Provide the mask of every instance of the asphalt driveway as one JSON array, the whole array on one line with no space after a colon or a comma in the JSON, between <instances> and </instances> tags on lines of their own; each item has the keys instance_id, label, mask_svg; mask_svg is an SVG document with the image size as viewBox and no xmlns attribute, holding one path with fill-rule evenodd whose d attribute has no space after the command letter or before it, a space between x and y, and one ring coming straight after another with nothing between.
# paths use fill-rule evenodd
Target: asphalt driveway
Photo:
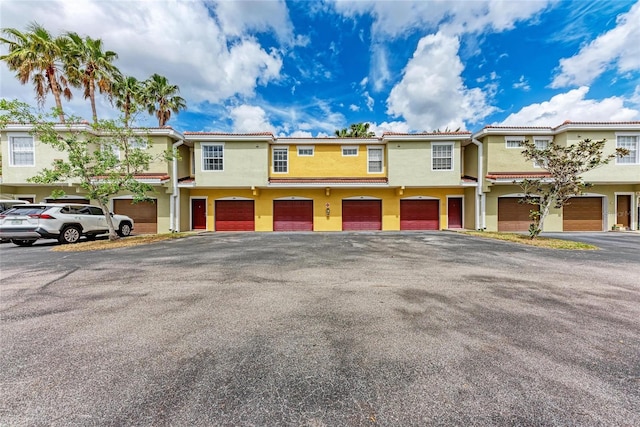
<instances>
[{"instance_id":1,"label":"asphalt driveway","mask_svg":"<svg viewBox=\"0 0 640 427\"><path fill-rule=\"evenodd\" d=\"M52 251L46 243L27 248L0 244L0 425L296 425L317 426L362 425L640 425L640 239L624 240L630 249L621 257L614 248L585 252L546 250L445 232L417 233L270 233L209 234L115 251L65 253Z\"/></svg>"}]
</instances>

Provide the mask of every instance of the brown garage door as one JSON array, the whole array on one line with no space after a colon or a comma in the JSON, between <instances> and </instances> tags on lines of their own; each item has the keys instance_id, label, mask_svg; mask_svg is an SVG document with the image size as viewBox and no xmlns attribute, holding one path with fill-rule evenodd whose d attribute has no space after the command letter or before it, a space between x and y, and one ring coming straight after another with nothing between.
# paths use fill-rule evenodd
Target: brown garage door
<instances>
[{"instance_id":1,"label":"brown garage door","mask_svg":"<svg viewBox=\"0 0 640 427\"><path fill-rule=\"evenodd\" d=\"M380 200L343 200L342 205L342 226L343 230L382 230L382 213Z\"/></svg>"},{"instance_id":2,"label":"brown garage door","mask_svg":"<svg viewBox=\"0 0 640 427\"><path fill-rule=\"evenodd\" d=\"M563 207L563 231L603 231L602 218L602 198L598 197L576 197L569 200L569 203Z\"/></svg>"},{"instance_id":3,"label":"brown garage door","mask_svg":"<svg viewBox=\"0 0 640 427\"><path fill-rule=\"evenodd\" d=\"M439 230L439 200L400 200L400 230Z\"/></svg>"},{"instance_id":4,"label":"brown garage door","mask_svg":"<svg viewBox=\"0 0 640 427\"><path fill-rule=\"evenodd\" d=\"M157 233L157 204L153 201L148 201L136 203L132 203L132 200L126 199L114 199L114 213L130 216L134 221L134 234L153 234Z\"/></svg>"},{"instance_id":5,"label":"brown garage door","mask_svg":"<svg viewBox=\"0 0 640 427\"><path fill-rule=\"evenodd\" d=\"M215 202L215 231L255 231L254 200L220 200Z\"/></svg>"},{"instance_id":6,"label":"brown garage door","mask_svg":"<svg viewBox=\"0 0 640 427\"><path fill-rule=\"evenodd\" d=\"M309 200L278 200L274 202L274 231L313 231L313 201Z\"/></svg>"},{"instance_id":7,"label":"brown garage door","mask_svg":"<svg viewBox=\"0 0 640 427\"><path fill-rule=\"evenodd\" d=\"M505 197L498 199L498 231L505 232L515 232L528 231L530 225L532 221L529 217L530 211L537 208L535 205L524 203L517 203L522 198L516 197Z\"/></svg>"}]
</instances>

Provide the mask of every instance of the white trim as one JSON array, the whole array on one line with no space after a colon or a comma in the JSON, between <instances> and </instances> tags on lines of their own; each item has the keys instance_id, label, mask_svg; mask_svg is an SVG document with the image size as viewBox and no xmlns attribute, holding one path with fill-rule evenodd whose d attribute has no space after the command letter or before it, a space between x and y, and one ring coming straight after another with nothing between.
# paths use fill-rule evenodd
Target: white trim
<instances>
[{"instance_id":1,"label":"white trim","mask_svg":"<svg viewBox=\"0 0 640 427\"><path fill-rule=\"evenodd\" d=\"M425 196L417 195L419 196L415 196L403 197L399 199L401 200L436 200L440 201L440 198L431 196Z\"/></svg>"},{"instance_id":2,"label":"white trim","mask_svg":"<svg viewBox=\"0 0 640 427\"><path fill-rule=\"evenodd\" d=\"M380 174L385 173L384 156L384 146L367 146L367 173L370 174ZM381 153L380 164L381 162L381 170L372 172L370 169L370 150L379 150Z\"/></svg>"},{"instance_id":3,"label":"white trim","mask_svg":"<svg viewBox=\"0 0 640 427\"><path fill-rule=\"evenodd\" d=\"M359 146L357 145L346 145L341 147L341 151L342 157L357 157L359 154ZM354 150L355 148L356 153L354 154L345 154L344 151L345 149Z\"/></svg>"},{"instance_id":4,"label":"white trim","mask_svg":"<svg viewBox=\"0 0 640 427\"><path fill-rule=\"evenodd\" d=\"M315 200L312 198L297 196L288 196L286 197L282 197L271 199L274 201L280 201L295 200L307 201L311 201Z\"/></svg>"},{"instance_id":5,"label":"white trim","mask_svg":"<svg viewBox=\"0 0 640 427\"><path fill-rule=\"evenodd\" d=\"M505 147L508 149L522 149L522 146L520 145L516 147L509 146L508 143L510 141L516 142L516 141L521 143L525 141L525 137L523 136L506 135L504 138L505 138Z\"/></svg>"},{"instance_id":6,"label":"white trim","mask_svg":"<svg viewBox=\"0 0 640 427\"><path fill-rule=\"evenodd\" d=\"M272 146L271 159L271 172L274 174L288 174L289 172L289 146L287 145L276 146L274 145ZM279 171L275 171L275 151L277 150L281 150L286 151L287 155L286 164L287 164L286 171L283 172Z\"/></svg>"},{"instance_id":7,"label":"white trim","mask_svg":"<svg viewBox=\"0 0 640 427\"><path fill-rule=\"evenodd\" d=\"M225 160L224 162L225 154L225 146L224 142L218 142L214 143L208 142L200 143L201 167L201 172L205 173L216 172L224 172ZM213 147L220 146L222 147L222 169L205 169L205 159L203 146Z\"/></svg>"},{"instance_id":8,"label":"white trim","mask_svg":"<svg viewBox=\"0 0 640 427\"><path fill-rule=\"evenodd\" d=\"M216 201L225 201L236 200L251 201L255 201L255 199L246 197L236 196L230 196L226 197L218 198L214 199L214 203Z\"/></svg>"},{"instance_id":9,"label":"white trim","mask_svg":"<svg viewBox=\"0 0 640 427\"><path fill-rule=\"evenodd\" d=\"M11 167L32 167L36 166L36 156L35 137L31 134L24 132L7 132L7 141L8 165ZM32 157L33 159L32 164L28 164L18 165L14 164L13 152L12 148L13 146L12 139L14 138L31 138L32 147L31 148Z\"/></svg>"},{"instance_id":10,"label":"white trim","mask_svg":"<svg viewBox=\"0 0 640 427\"><path fill-rule=\"evenodd\" d=\"M449 225L449 199L456 198L461 199L461 228L464 229L465 227L465 199L464 195L446 195L446 219L447 229L450 228Z\"/></svg>"},{"instance_id":11,"label":"white trim","mask_svg":"<svg viewBox=\"0 0 640 427\"><path fill-rule=\"evenodd\" d=\"M618 213L617 196L630 196L630 226L631 230L636 230L637 223L636 216L637 206L634 206L635 198L635 192L614 192L614 213L616 217L616 222L613 224L617 224Z\"/></svg>"},{"instance_id":12,"label":"white trim","mask_svg":"<svg viewBox=\"0 0 640 427\"><path fill-rule=\"evenodd\" d=\"M370 196L353 196L351 197L347 197L340 199L343 200L382 200L381 198Z\"/></svg>"},{"instance_id":13,"label":"white trim","mask_svg":"<svg viewBox=\"0 0 640 427\"><path fill-rule=\"evenodd\" d=\"M208 228L207 220L208 200L208 196L190 196L189 201L189 230L194 230L193 225L193 200L204 200L205 202L205 230L209 229Z\"/></svg>"},{"instance_id":14,"label":"white trim","mask_svg":"<svg viewBox=\"0 0 640 427\"><path fill-rule=\"evenodd\" d=\"M436 143L431 143L430 151L431 153L431 171L436 172L452 172L455 168L455 142L438 142ZM451 167L448 169L434 169L434 159L435 161L434 153L434 149L432 149L437 146L447 146L451 147Z\"/></svg>"},{"instance_id":15,"label":"white trim","mask_svg":"<svg viewBox=\"0 0 640 427\"><path fill-rule=\"evenodd\" d=\"M298 145L297 147L296 145L297 156L300 157L314 157L315 153L315 147L312 145ZM303 150L311 150L311 154L301 154L300 152L301 148Z\"/></svg>"}]
</instances>

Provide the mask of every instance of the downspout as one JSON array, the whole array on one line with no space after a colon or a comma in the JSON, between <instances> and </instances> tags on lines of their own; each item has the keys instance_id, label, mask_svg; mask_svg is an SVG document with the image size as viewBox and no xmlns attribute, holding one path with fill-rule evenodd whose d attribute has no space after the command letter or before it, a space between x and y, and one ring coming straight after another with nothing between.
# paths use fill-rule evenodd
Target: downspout
<instances>
[{"instance_id":1,"label":"downspout","mask_svg":"<svg viewBox=\"0 0 640 427\"><path fill-rule=\"evenodd\" d=\"M472 138L472 142L478 147L478 178L476 190L477 199L475 205L476 229L484 230L486 228L485 203L485 196L483 190L484 175L483 172L483 143L475 138Z\"/></svg>"},{"instance_id":2,"label":"downspout","mask_svg":"<svg viewBox=\"0 0 640 427\"><path fill-rule=\"evenodd\" d=\"M170 232L180 232L180 195L178 185L178 160L175 154L177 149L180 145L184 144L184 140L176 141L172 146L172 152L173 156L172 161L172 182L173 186L170 205Z\"/></svg>"}]
</instances>

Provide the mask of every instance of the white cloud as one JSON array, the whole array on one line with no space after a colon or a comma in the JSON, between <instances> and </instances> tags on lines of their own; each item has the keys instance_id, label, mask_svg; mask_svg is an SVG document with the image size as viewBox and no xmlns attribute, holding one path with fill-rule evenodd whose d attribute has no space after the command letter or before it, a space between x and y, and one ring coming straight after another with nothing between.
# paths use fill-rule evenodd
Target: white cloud
<instances>
[{"instance_id":1,"label":"white cloud","mask_svg":"<svg viewBox=\"0 0 640 427\"><path fill-rule=\"evenodd\" d=\"M352 111L356 112L360 110L360 107L354 104L350 104L349 109Z\"/></svg>"},{"instance_id":2,"label":"white cloud","mask_svg":"<svg viewBox=\"0 0 640 427\"><path fill-rule=\"evenodd\" d=\"M391 122L383 122L379 124L375 123L370 123L370 130L374 132L377 136L381 136L384 132L405 133L410 133L411 129L407 123L403 121L393 121Z\"/></svg>"},{"instance_id":3,"label":"white cloud","mask_svg":"<svg viewBox=\"0 0 640 427\"><path fill-rule=\"evenodd\" d=\"M363 94L367 107L370 111L373 111L373 108L375 104L375 100L371 97L368 91L365 91Z\"/></svg>"},{"instance_id":4,"label":"white cloud","mask_svg":"<svg viewBox=\"0 0 640 427\"><path fill-rule=\"evenodd\" d=\"M466 120L474 124L495 111L495 107L489 105L484 92L478 88L467 88L462 81L461 74L464 67L458 55L459 39L439 33L423 37L419 42L413 56L403 71L402 80L392 89L387 101L388 113L396 117L401 116L405 119L411 129L420 131L441 128L464 128Z\"/></svg>"},{"instance_id":5,"label":"white cloud","mask_svg":"<svg viewBox=\"0 0 640 427\"><path fill-rule=\"evenodd\" d=\"M311 132L296 130L298 131L295 131L289 135L285 135L283 134L278 136L286 136L304 138L309 138L313 137L312 133Z\"/></svg>"},{"instance_id":6,"label":"white cloud","mask_svg":"<svg viewBox=\"0 0 640 427\"><path fill-rule=\"evenodd\" d=\"M624 106L626 99L619 97L611 97L600 100L584 99L590 88L585 86L554 96L548 101L529 105L519 111L508 116L500 125L511 126L557 126L566 120L575 121L631 121L640 119L640 110L635 110Z\"/></svg>"},{"instance_id":7,"label":"white cloud","mask_svg":"<svg viewBox=\"0 0 640 427\"><path fill-rule=\"evenodd\" d=\"M640 1L631 8L629 12L618 17L616 27L598 37L590 43L581 48L575 56L561 59L558 73L551 84L553 88L565 87L575 85L588 85L604 72L610 69L616 68L618 72L622 74L640 70Z\"/></svg>"},{"instance_id":8,"label":"white cloud","mask_svg":"<svg viewBox=\"0 0 640 427\"><path fill-rule=\"evenodd\" d=\"M231 109L230 108L229 114L233 122L233 132L242 133L246 133L269 132L276 133L276 129L267 119L265 110L258 106L242 105Z\"/></svg>"},{"instance_id":9,"label":"white cloud","mask_svg":"<svg viewBox=\"0 0 640 427\"><path fill-rule=\"evenodd\" d=\"M286 44L299 43L309 43L304 37L294 39L293 34L293 26L288 17L288 12L286 4L283 0L274 1L221 1L214 3L213 7L215 10L217 18L224 33L231 36L242 37L247 31L272 32L276 34L280 41Z\"/></svg>"},{"instance_id":10,"label":"white cloud","mask_svg":"<svg viewBox=\"0 0 640 427\"><path fill-rule=\"evenodd\" d=\"M530 87L529 83L522 74L520 78L517 82L513 83L512 87L515 89L521 89L524 91L529 91Z\"/></svg>"}]
</instances>

